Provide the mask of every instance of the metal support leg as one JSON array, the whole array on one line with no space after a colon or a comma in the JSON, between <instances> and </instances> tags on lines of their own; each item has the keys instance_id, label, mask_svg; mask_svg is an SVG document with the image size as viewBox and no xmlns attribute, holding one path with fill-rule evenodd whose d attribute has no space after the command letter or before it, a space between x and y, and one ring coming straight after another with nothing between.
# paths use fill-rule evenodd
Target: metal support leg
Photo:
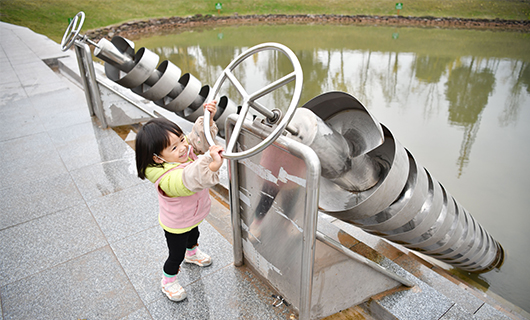
<instances>
[{"instance_id":1,"label":"metal support leg","mask_svg":"<svg viewBox=\"0 0 530 320\"><path fill-rule=\"evenodd\" d=\"M108 126L105 116L102 104L99 90L96 79L95 70L94 71L92 56L90 48L86 43L76 40L74 45L79 68L80 75L85 90L85 94L91 115L95 115L100 120L102 128L107 128Z\"/></svg>"}]
</instances>

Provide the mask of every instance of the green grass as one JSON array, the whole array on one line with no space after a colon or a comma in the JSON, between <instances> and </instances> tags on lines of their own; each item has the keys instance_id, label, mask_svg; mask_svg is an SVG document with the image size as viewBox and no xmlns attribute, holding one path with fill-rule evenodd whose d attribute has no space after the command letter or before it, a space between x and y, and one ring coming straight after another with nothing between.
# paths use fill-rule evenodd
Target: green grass
<instances>
[{"instance_id":1,"label":"green grass","mask_svg":"<svg viewBox=\"0 0 530 320\"><path fill-rule=\"evenodd\" d=\"M83 31L133 20L177 16L186 16L198 14L218 14L214 4L221 1L223 8L220 15L233 15L236 11L239 15L256 14L328 14L367 15L394 15L398 12L395 8L396 2L403 2L403 8L399 13L404 16L426 16L489 19L530 20L530 0L416 0L408 2L404 0L349 0L271 0L265 1L247 0L149 0L46 0L0 0L0 20L9 23L28 27L34 31L45 35L56 41L60 41L70 18L80 11L85 11L86 17Z\"/></svg>"}]
</instances>

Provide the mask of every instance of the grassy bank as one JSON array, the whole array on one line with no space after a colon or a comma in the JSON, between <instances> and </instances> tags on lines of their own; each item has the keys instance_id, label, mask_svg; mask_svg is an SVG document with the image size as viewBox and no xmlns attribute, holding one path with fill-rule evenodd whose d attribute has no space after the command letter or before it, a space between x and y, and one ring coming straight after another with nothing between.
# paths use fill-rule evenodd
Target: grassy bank
<instances>
[{"instance_id":1,"label":"grassy bank","mask_svg":"<svg viewBox=\"0 0 530 320\"><path fill-rule=\"evenodd\" d=\"M36 32L46 35L56 41L60 41L70 18L80 11L84 11L87 17L83 29L87 30L134 20L176 16L186 16L198 14L229 15L236 13L241 15L254 14L335 14L358 15L397 15L396 2L402 2L404 7L400 11L400 15L409 16L427 16L484 19L530 20L530 0L416 0L409 2L402 0L358 0L354 1L326 0L270 0L266 1L248 0L202 0L196 1L168 0L80 0L76 1L66 0L0 0L0 21L28 27ZM222 2L222 8L220 12L214 7L217 2Z\"/></svg>"},{"instance_id":2,"label":"grassy bank","mask_svg":"<svg viewBox=\"0 0 530 320\"><path fill-rule=\"evenodd\" d=\"M80 11L84 11L87 17L82 30L87 30L124 22L132 20L201 14L220 14L214 5L218 2L222 3L221 15L232 15L236 12L241 15L252 14L291 14L304 13L308 14L387 15L397 15L396 2L403 2L400 14L406 16L427 16L484 19L530 20L530 0L414 0L409 3L402 0L381 0L377 1L367 0L346 1L330 0L210 0L203 1L163 0L81 0L77 1L65 0L0 0L0 21L28 27L34 31L46 35L56 41L60 40L68 24L68 19Z\"/></svg>"}]
</instances>

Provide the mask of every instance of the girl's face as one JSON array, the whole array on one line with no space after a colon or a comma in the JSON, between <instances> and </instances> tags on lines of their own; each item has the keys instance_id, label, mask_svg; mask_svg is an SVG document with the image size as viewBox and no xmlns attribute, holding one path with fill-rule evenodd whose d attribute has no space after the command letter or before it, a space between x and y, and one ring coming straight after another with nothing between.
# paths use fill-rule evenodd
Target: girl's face
<instances>
[{"instance_id":1,"label":"girl's face","mask_svg":"<svg viewBox=\"0 0 530 320\"><path fill-rule=\"evenodd\" d=\"M188 149L189 145L184 135L178 136L173 133L169 133L170 142L169 146L162 150L158 156L153 156L156 163L170 162L183 163L188 160Z\"/></svg>"}]
</instances>

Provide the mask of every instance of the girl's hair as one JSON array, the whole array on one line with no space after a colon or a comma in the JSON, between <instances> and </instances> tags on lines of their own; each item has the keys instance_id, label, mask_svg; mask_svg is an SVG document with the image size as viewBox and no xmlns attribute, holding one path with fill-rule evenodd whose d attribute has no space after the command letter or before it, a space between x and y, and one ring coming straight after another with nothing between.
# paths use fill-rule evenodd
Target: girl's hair
<instances>
[{"instance_id":1,"label":"girl's hair","mask_svg":"<svg viewBox=\"0 0 530 320\"><path fill-rule=\"evenodd\" d=\"M155 154L159 155L170 143L170 138L169 134L172 133L180 137L184 134L179 126L169 120L162 118L154 118L146 123L139 131L137 135L135 144L136 158L136 165L139 178L144 179L146 178L145 173L146 168L151 165L156 166L163 166L154 161L153 156Z\"/></svg>"}]
</instances>

